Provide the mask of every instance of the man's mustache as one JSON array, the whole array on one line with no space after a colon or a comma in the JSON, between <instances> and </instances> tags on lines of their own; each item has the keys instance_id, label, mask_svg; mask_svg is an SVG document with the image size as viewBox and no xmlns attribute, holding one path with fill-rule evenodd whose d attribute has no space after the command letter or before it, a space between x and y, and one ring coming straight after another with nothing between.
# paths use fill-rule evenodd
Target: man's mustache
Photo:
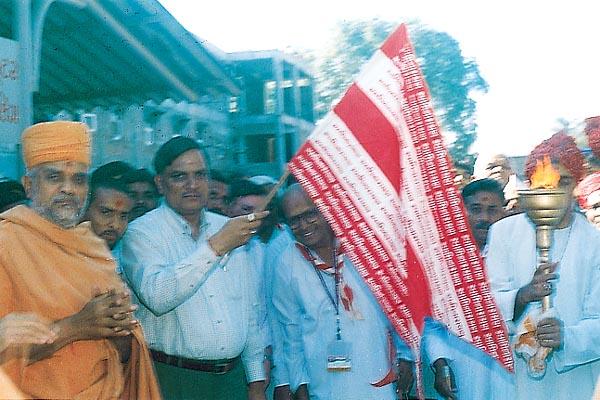
<instances>
[{"instance_id":1,"label":"man's mustache","mask_svg":"<svg viewBox=\"0 0 600 400\"><path fill-rule=\"evenodd\" d=\"M110 229L109 229L102 232L101 235L112 235L116 237L118 237L118 235L117 231Z\"/></svg>"},{"instance_id":2,"label":"man's mustache","mask_svg":"<svg viewBox=\"0 0 600 400\"><path fill-rule=\"evenodd\" d=\"M62 194L60 195L54 196L52 199L52 203L56 203L69 202L74 204L75 206L80 207L81 205L76 196L66 194Z\"/></svg>"}]
</instances>

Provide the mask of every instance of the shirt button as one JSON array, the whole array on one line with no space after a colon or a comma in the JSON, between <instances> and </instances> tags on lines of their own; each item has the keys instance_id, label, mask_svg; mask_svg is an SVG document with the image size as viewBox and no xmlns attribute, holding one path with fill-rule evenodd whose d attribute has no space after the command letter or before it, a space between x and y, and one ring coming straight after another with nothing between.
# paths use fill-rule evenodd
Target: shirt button
<instances>
[{"instance_id":1,"label":"shirt button","mask_svg":"<svg viewBox=\"0 0 600 400\"><path fill-rule=\"evenodd\" d=\"M209 294L208 296L209 298L213 298L215 296L213 294Z\"/></svg>"},{"instance_id":2,"label":"shirt button","mask_svg":"<svg viewBox=\"0 0 600 400\"><path fill-rule=\"evenodd\" d=\"M216 323L219 324L223 322L221 320L217 320Z\"/></svg>"},{"instance_id":3,"label":"shirt button","mask_svg":"<svg viewBox=\"0 0 600 400\"><path fill-rule=\"evenodd\" d=\"M225 349L225 347L223 346L221 346L220 350L224 351Z\"/></svg>"}]
</instances>

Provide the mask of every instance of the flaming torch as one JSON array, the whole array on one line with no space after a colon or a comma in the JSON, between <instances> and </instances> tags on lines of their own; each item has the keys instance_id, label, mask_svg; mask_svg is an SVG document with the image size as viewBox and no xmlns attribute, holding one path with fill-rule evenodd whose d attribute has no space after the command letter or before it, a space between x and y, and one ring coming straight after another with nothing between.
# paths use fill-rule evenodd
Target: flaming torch
<instances>
[{"instance_id":1,"label":"flaming torch","mask_svg":"<svg viewBox=\"0 0 600 400\"><path fill-rule=\"evenodd\" d=\"M571 194L557 188L561 175L553 167L548 155L542 161L538 161L534 172L531 177L530 189L518 191L520 204L525 210L527 216L536 225L536 245L538 252L538 261L540 265L550 263L549 254L553 241L553 232L556 227L563 219L568 209L571 199ZM553 349L540 346L536 353L528 360L528 371L531 376L538 377L545 375L547 357ZM550 295L543 297L542 304L542 312L546 312L552 308L552 301ZM545 269L544 273L550 273L549 269Z\"/></svg>"}]
</instances>

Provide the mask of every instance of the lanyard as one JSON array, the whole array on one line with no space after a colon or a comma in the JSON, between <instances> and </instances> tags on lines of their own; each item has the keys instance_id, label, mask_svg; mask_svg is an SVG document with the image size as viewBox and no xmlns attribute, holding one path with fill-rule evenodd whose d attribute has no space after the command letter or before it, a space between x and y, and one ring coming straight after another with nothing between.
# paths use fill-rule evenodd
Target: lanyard
<instances>
[{"instance_id":1,"label":"lanyard","mask_svg":"<svg viewBox=\"0 0 600 400\"><path fill-rule=\"evenodd\" d=\"M341 341L341 330L339 308L339 298L340 300L339 291L340 276L339 272L337 251L334 249L334 255L333 260L334 268L335 298L331 293L324 279L323 274L317 266L315 261L315 257L311 255L312 256L310 260L317 275L328 297L335 309L336 321L336 339Z\"/></svg>"}]
</instances>

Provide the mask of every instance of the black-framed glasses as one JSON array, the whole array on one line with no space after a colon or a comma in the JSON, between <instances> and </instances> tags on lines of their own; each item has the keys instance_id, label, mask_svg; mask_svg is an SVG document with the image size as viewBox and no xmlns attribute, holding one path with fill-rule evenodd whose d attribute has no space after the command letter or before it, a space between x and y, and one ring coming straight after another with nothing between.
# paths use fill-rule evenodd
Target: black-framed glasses
<instances>
[{"instance_id":1,"label":"black-framed glasses","mask_svg":"<svg viewBox=\"0 0 600 400\"><path fill-rule=\"evenodd\" d=\"M308 224L312 224L316 223L320 215L320 214L317 208L313 208L295 216L291 217L287 219L288 226L293 230L299 229L303 221Z\"/></svg>"}]
</instances>

